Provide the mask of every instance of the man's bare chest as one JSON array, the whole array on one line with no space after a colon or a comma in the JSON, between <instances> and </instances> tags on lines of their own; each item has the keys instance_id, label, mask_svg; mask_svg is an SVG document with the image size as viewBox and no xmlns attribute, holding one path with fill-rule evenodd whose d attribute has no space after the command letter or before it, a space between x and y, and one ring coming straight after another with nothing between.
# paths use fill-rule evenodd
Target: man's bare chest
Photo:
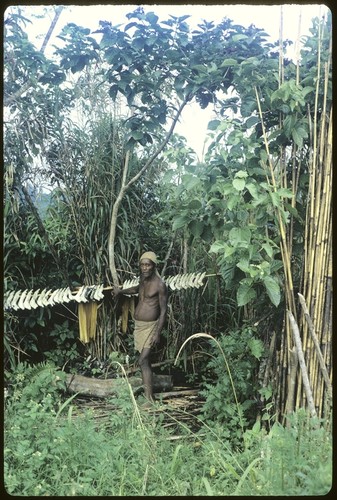
<instances>
[{"instance_id":1,"label":"man's bare chest","mask_svg":"<svg viewBox=\"0 0 337 500\"><path fill-rule=\"evenodd\" d=\"M146 301L150 300L151 301L157 298L158 296L158 287L154 284L150 283L146 283L141 286L139 291L140 299Z\"/></svg>"}]
</instances>

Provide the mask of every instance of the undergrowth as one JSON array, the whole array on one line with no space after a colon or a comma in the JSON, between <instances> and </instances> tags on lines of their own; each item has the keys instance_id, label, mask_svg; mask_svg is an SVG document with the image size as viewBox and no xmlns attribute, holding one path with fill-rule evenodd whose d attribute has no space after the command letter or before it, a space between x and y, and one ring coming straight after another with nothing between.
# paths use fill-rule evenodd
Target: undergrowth
<instances>
[{"instance_id":1,"label":"undergrowth","mask_svg":"<svg viewBox=\"0 0 337 500\"><path fill-rule=\"evenodd\" d=\"M328 423L307 417L306 411L296 411L286 427L271 422L268 433L258 422L244 432L240 449L230 441L225 424L203 422L200 430L196 432L177 420L175 434L179 434L179 439L174 439L168 428L162 425L164 416L175 419L164 412L155 414L139 411L126 386L125 393L118 400L118 410L112 411L107 425L98 425L91 410L74 417L74 397L65 399L62 390L62 376L49 365L35 368L35 375L20 366L11 378L12 383L5 401L5 432L4 465L6 491L12 495L37 496L181 496L215 495L219 496L240 495L324 495L330 490L332 478L331 435Z\"/></svg>"}]
</instances>

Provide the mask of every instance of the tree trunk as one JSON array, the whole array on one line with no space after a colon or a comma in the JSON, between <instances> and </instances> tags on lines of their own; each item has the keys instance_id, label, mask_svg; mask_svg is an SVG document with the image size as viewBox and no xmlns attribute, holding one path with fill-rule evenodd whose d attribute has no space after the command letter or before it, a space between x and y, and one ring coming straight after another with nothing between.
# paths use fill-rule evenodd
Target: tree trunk
<instances>
[{"instance_id":1,"label":"tree trunk","mask_svg":"<svg viewBox=\"0 0 337 500\"><path fill-rule=\"evenodd\" d=\"M118 287L119 283L116 269L114 248L115 244L117 221L118 213L120 205L126 193L131 186L150 168L154 161L162 151L167 144L172 134L180 116L185 106L192 96L187 95L181 104L173 120L170 128L165 138L154 153L136 175L127 182L129 158L129 150L127 153L124 164L121 189L113 206L111 216L108 245L109 265L114 285Z\"/></svg>"}]
</instances>

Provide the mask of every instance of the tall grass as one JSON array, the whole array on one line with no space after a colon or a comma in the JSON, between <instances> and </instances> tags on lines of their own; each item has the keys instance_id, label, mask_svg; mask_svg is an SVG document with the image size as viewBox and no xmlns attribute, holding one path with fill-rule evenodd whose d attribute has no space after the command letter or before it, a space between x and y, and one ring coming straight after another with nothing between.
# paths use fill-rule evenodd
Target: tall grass
<instances>
[{"instance_id":1,"label":"tall grass","mask_svg":"<svg viewBox=\"0 0 337 500\"><path fill-rule=\"evenodd\" d=\"M285 428L277 423L271 424L269 434L257 423L244 433L245 449L239 449L231 444L221 427L203 424L199 431L195 432L168 411L151 413L139 410L127 386L116 403L116 408L103 426L93 411L87 410L75 415L74 399L63 401L56 391L48 392L50 379L38 377L31 381L22 372L12 377L14 382L5 403L5 442L4 455L5 487L10 495L39 496L186 496L213 495L221 496L240 495L325 495L331 487L331 433L326 423L309 417L305 411L299 411L293 415L289 426ZM175 419L175 431L170 431L163 423L164 418ZM33 399L32 395L36 393L38 383L41 397ZM178 433L180 439L173 439Z\"/></svg>"}]
</instances>

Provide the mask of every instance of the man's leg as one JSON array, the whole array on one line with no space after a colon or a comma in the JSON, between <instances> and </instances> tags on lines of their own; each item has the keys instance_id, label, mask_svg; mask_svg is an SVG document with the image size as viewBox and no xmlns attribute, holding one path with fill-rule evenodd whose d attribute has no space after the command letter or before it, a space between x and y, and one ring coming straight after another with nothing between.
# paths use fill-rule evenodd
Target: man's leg
<instances>
[{"instance_id":1,"label":"man's leg","mask_svg":"<svg viewBox=\"0 0 337 500\"><path fill-rule=\"evenodd\" d=\"M150 355L151 349L144 347L141 353L139 358L138 363L141 369L144 388L145 397L150 401L154 401L153 394L153 378L151 366L150 361Z\"/></svg>"}]
</instances>

